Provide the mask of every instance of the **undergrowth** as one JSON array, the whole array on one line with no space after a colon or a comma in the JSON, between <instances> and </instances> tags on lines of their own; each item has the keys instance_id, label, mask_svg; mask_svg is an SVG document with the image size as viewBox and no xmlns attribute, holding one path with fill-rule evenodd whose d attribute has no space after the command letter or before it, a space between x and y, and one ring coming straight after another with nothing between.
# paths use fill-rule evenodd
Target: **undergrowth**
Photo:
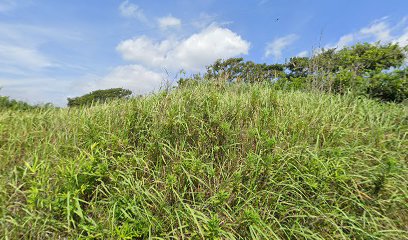
<instances>
[{"instance_id":1,"label":"undergrowth","mask_svg":"<svg viewBox=\"0 0 408 240\"><path fill-rule=\"evenodd\" d=\"M50 239L67 238L104 239L408 239L408 221L408 121L407 106L381 103L363 98L315 93L277 91L266 85L234 84L223 86L202 83L144 97L81 108L61 109L42 109L31 111L0 111L0 237L6 239Z\"/></svg>"}]
</instances>

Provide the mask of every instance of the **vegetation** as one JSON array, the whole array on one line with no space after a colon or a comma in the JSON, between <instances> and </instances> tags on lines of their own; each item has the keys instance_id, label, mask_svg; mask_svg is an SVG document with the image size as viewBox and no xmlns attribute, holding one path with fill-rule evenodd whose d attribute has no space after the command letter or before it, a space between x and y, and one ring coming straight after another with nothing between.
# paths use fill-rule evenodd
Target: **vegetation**
<instances>
[{"instance_id":1,"label":"vegetation","mask_svg":"<svg viewBox=\"0 0 408 240\"><path fill-rule=\"evenodd\" d=\"M3 110L18 110L23 111L36 109L41 108L53 108L54 106L50 103L49 103L42 105L31 105L28 103L22 101L18 101L14 99L10 99L9 97L5 96L0 96L0 111Z\"/></svg>"},{"instance_id":2,"label":"vegetation","mask_svg":"<svg viewBox=\"0 0 408 240\"><path fill-rule=\"evenodd\" d=\"M385 101L401 102L408 98L408 79L407 74L408 70L404 64L408 61L407 54L408 47L403 48L396 44L389 44L385 45L364 43L341 49L323 49L311 57L293 57L285 64L257 64L250 61L244 62L242 58L233 58L225 60L218 60L213 64L207 67L207 71L203 78L213 81L242 82L252 83L259 82L274 82L277 88L284 89L299 89L341 94L352 92L359 95L364 95ZM181 84L190 79L181 79Z\"/></svg>"},{"instance_id":3,"label":"vegetation","mask_svg":"<svg viewBox=\"0 0 408 240\"><path fill-rule=\"evenodd\" d=\"M128 98L132 93L132 91L130 90L125 89L121 88L113 88L111 89L101 90L97 90L79 97L73 98L68 98L68 106L70 107L83 106L88 106L93 104L94 103L104 103L111 100L115 99Z\"/></svg>"},{"instance_id":4,"label":"vegetation","mask_svg":"<svg viewBox=\"0 0 408 240\"><path fill-rule=\"evenodd\" d=\"M278 90L270 83L239 84L199 81L184 81L179 88L172 91L128 100L116 100L90 108L52 109L24 112L0 111L0 237L7 239L49 239L72 238L105 239L360 239L407 239L408 213L408 120L407 107L401 104L379 102L345 93L336 95L313 92Z\"/></svg>"}]
</instances>

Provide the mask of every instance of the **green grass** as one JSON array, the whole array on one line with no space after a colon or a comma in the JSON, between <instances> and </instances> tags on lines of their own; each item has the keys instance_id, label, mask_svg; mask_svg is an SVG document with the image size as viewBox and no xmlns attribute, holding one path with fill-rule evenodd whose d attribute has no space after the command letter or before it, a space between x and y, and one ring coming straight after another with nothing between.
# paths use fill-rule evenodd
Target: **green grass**
<instances>
[{"instance_id":1,"label":"green grass","mask_svg":"<svg viewBox=\"0 0 408 240\"><path fill-rule=\"evenodd\" d=\"M244 85L218 86L207 84L200 84L127 101L118 101L86 108L36 110L27 112L0 111L0 237L6 239L56 239L60 238L123 239L408 239L408 115L406 106L380 103L347 95L343 96L325 95L314 93L276 91L266 85Z\"/></svg>"}]
</instances>

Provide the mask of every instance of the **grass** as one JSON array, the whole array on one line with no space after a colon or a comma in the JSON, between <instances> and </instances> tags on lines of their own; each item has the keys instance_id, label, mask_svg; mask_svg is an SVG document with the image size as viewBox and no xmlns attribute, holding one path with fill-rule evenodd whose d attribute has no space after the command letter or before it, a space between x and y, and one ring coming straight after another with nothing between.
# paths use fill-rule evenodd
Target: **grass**
<instances>
[{"instance_id":1,"label":"grass","mask_svg":"<svg viewBox=\"0 0 408 240\"><path fill-rule=\"evenodd\" d=\"M35 110L27 112L0 111L0 236L4 239L217 239L408 239L408 121L407 106L381 103L348 95L339 96L300 92L283 92L264 85L245 85L217 86L209 84L200 84L144 97L84 108Z\"/></svg>"}]
</instances>

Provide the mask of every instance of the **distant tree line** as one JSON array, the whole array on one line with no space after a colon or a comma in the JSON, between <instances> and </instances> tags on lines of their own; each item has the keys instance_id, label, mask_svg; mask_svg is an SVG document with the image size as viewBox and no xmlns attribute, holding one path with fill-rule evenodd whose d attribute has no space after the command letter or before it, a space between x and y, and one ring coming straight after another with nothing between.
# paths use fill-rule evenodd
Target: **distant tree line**
<instances>
[{"instance_id":1,"label":"distant tree line","mask_svg":"<svg viewBox=\"0 0 408 240\"><path fill-rule=\"evenodd\" d=\"M36 109L45 108L55 108L55 106L50 103L48 103L40 105L32 105L28 103L23 101L19 101L14 99L10 99L10 97L6 96L0 96L0 110L19 110L23 111Z\"/></svg>"},{"instance_id":2,"label":"distant tree line","mask_svg":"<svg viewBox=\"0 0 408 240\"><path fill-rule=\"evenodd\" d=\"M316 90L326 92L341 94L348 92L353 92L386 101L401 102L408 99L408 72L407 61L408 46L403 48L397 44L359 43L353 46L340 49L333 48L329 49L321 49L310 57L293 57L283 64L262 64L246 61L242 58L219 59L207 67L204 74L197 74L187 78L180 78L178 82L179 87L195 82L204 80L213 82L244 83L255 83L264 82L271 83L278 89ZM131 90L120 88L112 88L104 90L97 90L79 97L67 98L69 107L88 106L94 103L103 103L115 99L127 98L132 94ZM0 96L0 109L27 110L54 106L49 103L42 105L31 105L25 102L11 99L5 96Z\"/></svg>"},{"instance_id":3,"label":"distant tree line","mask_svg":"<svg viewBox=\"0 0 408 240\"><path fill-rule=\"evenodd\" d=\"M119 88L114 88L110 89L102 90L97 90L84 95L79 97L72 98L68 98L68 107L87 106L91 105L94 103L104 103L111 100L115 99L128 98L132 93L132 91L127 89Z\"/></svg>"},{"instance_id":4,"label":"distant tree line","mask_svg":"<svg viewBox=\"0 0 408 240\"><path fill-rule=\"evenodd\" d=\"M284 64L258 64L251 61L245 61L241 58L232 58L225 60L218 59L214 64L207 66L207 70L202 77L197 75L189 78L181 78L179 82L181 86L190 81L197 81L203 79L212 81L243 82L251 83L260 82L270 82L280 89L298 89L317 90L342 94L350 91L387 101L400 102L408 98L408 69L406 65L408 47L403 48L397 44L388 44L382 45L378 43L372 44L360 43L353 46L344 48L339 50L335 48L329 49L323 49L309 57L292 57Z\"/></svg>"}]
</instances>

